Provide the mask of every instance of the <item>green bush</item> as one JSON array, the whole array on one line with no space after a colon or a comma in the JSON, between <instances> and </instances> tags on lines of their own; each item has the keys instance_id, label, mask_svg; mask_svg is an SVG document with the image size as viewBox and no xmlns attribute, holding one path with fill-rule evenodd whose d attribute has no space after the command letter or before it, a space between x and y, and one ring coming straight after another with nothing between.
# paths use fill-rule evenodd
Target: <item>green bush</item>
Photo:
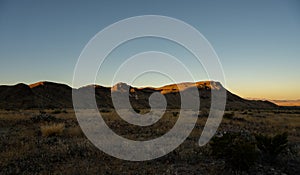
<instances>
[{"instance_id":1,"label":"green bush","mask_svg":"<svg viewBox=\"0 0 300 175\"><path fill-rule=\"evenodd\" d=\"M256 135L257 145L258 149L261 151L263 159L271 163L275 161L277 157L287 146L288 140L288 136L287 132L284 133L275 135L274 137L262 135Z\"/></svg>"},{"instance_id":2,"label":"green bush","mask_svg":"<svg viewBox=\"0 0 300 175\"><path fill-rule=\"evenodd\" d=\"M252 139L251 135L244 134L246 133L227 133L220 137L214 137L211 142L210 144L212 149L212 154L218 158L221 158L225 160L225 164L226 168L241 171L245 171L249 169L256 161L257 160L257 156L256 147L254 139Z\"/></svg>"}]
</instances>

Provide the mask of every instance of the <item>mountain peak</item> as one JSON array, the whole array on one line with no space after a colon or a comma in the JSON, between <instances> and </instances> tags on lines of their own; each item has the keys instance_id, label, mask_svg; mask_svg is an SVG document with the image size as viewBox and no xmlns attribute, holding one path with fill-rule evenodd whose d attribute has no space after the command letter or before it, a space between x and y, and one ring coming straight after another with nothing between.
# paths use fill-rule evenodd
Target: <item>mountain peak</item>
<instances>
[{"instance_id":1,"label":"mountain peak","mask_svg":"<svg viewBox=\"0 0 300 175\"><path fill-rule=\"evenodd\" d=\"M197 87L200 88L207 88L213 90L219 90L223 88L222 84L220 82L212 81L199 81L201 82L196 82Z\"/></svg>"},{"instance_id":2,"label":"mountain peak","mask_svg":"<svg viewBox=\"0 0 300 175\"><path fill-rule=\"evenodd\" d=\"M29 85L30 88L33 88L39 86L44 86L44 84L48 82L45 81L40 81L42 82L37 82Z\"/></svg>"},{"instance_id":3,"label":"mountain peak","mask_svg":"<svg viewBox=\"0 0 300 175\"><path fill-rule=\"evenodd\" d=\"M186 82L175 84L167 85L160 88L157 88L157 90L160 90L162 94L177 92L188 89L189 88L193 87L197 87L198 89L215 90L219 90L223 88L223 87L220 82L210 81L200 81L198 82Z\"/></svg>"},{"instance_id":4,"label":"mountain peak","mask_svg":"<svg viewBox=\"0 0 300 175\"><path fill-rule=\"evenodd\" d=\"M127 91L132 87L127 84L122 82L120 82L111 87L111 91L114 92L125 92Z\"/></svg>"},{"instance_id":5,"label":"mountain peak","mask_svg":"<svg viewBox=\"0 0 300 175\"><path fill-rule=\"evenodd\" d=\"M39 82L38 82L28 85L31 89L33 88L47 86L53 86L57 87L62 86L70 88L71 87L65 84L53 82L47 81L41 81Z\"/></svg>"}]
</instances>

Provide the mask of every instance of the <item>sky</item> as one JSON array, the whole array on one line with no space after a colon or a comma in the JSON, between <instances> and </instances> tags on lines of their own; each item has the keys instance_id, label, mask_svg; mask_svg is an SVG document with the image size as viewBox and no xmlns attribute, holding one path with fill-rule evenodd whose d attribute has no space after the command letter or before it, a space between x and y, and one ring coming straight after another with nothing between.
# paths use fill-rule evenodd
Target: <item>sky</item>
<instances>
[{"instance_id":1,"label":"sky","mask_svg":"<svg viewBox=\"0 0 300 175\"><path fill-rule=\"evenodd\" d=\"M120 1L112 0L107 1L35 0L18 1L14 0L0 0L0 84L13 85L21 82L28 84L40 81L52 81L72 85L74 69L81 52L89 41L100 31L110 25L126 18L143 15L163 15L181 20L197 29L211 44L218 56L222 65L226 82L225 87L234 93L244 97L272 99L300 99L300 68L300 2L296 0L289 0L283 1L279 0L223 1L219 0L205 1L194 0L182 1L177 0L151 1L129 0ZM208 79L203 67L193 64L192 57L188 52L175 43L155 38L145 38L135 40L121 45L109 55L98 75L95 83L108 86L115 71L126 58L145 51L157 51L171 53L181 61L186 63L197 81ZM168 84L172 79L156 74L148 74L139 77L133 85L140 86L157 86Z\"/></svg>"}]
</instances>

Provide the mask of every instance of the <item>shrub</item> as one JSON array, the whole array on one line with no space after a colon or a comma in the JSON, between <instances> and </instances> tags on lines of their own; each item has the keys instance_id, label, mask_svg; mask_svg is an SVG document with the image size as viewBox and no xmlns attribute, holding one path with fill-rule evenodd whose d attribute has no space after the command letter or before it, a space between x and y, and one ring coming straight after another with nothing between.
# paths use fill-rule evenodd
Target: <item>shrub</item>
<instances>
[{"instance_id":1,"label":"shrub","mask_svg":"<svg viewBox=\"0 0 300 175\"><path fill-rule=\"evenodd\" d=\"M229 112L231 113L224 113L223 117L227 119L233 119L233 118L235 114L234 112Z\"/></svg>"},{"instance_id":2,"label":"shrub","mask_svg":"<svg viewBox=\"0 0 300 175\"><path fill-rule=\"evenodd\" d=\"M139 109L135 109L133 110L137 113L140 113L142 111Z\"/></svg>"},{"instance_id":3,"label":"shrub","mask_svg":"<svg viewBox=\"0 0 300 175\"><path fill-rule=\"evenodd\" d=\"M220 137L215 137L213 138L211 143L210 144L212 148L212 154L218 158L226 159L225 160L225 164L226 168L242 171L248 170L256 161L257 159L257 155L255 142L252 138L251 135L249 135L242 133L227 133Z\"/></svg>"},{"instance_id":4,"label":"shrub","mask_svg":"<svg viewBox=\"0 0 300 175\"><path fill-rule=\"evenodd\" d=\"M251 142L242 138L236 138L232 144L232 146L229 150L229 158L227 161L227 166L231 167L238 170L247 170L255 163L257 159L257 155L255 142Z\"/></svg>"},{"instance_id":5,"label":"shrub","mask_svg":"<svg viewBox=\"0 0 300 175\"><path fill-rule=\"evenodd\" d=\"M249 113L246 111L244 111L240 114L243 114L244 115Z\"/></svg>"},{"instance_id":6,"label":"shrub","mask_svg":"<svg viewBox=\"0 0 300 175\"><path fill-rule=\"evenodd\" d=\"M67 136L74 137L80 137L84 135L80 127L78 126L74 127L71 127L67 129L66 130L65 132Z\"/></svg>"},{"instance_id":7,"label":"shrub","mask_svg":"<svg viewBox=\"0 0 300 175\"><path fill-rule=\"evenodd\" d=\"M244 118L236 117L232 119L236 121L245 122L246 120Z\"/></svg>"},{"instance_id":8,"label":"shrub","mask_svg":"<svg viewBox=\"0 0 300 175\"><path fill-rule=\"evenodd\" d=\"M54 114L59 114L63 111L56 109L58 110L55 110L51 113Z\"/></svg>"},{"instance_id":9,"label":"shrub","mask_svg":"<svg viewBox=\"0 0 300 175\"><path fill-rule=\"evenodd\" d=\"M41 113L39 114L46 114L46 112L42 110L38 111Z\"/></svg>"},{"instance_id":10,"label":"shrub","mask_svg":"<svg viewBox=\"0 0 300 175\"><path fill-rule=\"evenodd\" d=\"M48 114L38 114L40 115L36 115L30 118L33 122L58 122L62 120L63 119L60 119Z\"/></svg>"},{"instance_id":11,"label":"shrub","mask_svg":"<svg viewBox=\"0 0 300 175\"><path fill-rule=\"evenodd\" d=\"M173 116L176 117L179 113L180 112L172 112Z\"/></svg>"},{"instance_id":12,"label":"shrub","mask_svg":"<svg viewBox=\"0 0 300 175\"><path fill-rule=\"evenodd\" d=\"M201 110L199 115L197 116L200 117L208 117L209 115L209 109L205 108Z\"/></svg>"},{"instance_id":13,"label":"shrub","mask_svg":"<svg viewBox=\"0 0 300 175\"><path fill-rule=\"evenodd\" d=\"M40 127L42 135L42 136L46 137L57 136L62 134L64 130L65 126L65 124L63 123L56 123L58 124L53 124L43 125Z\"/></svg>"},{"instance_id":14,"label":"shrub","mask_svg":"<svg viewBox=\"0 0 300 175\"><path fill-rule=\"evenodd\" d=\"M54 114L67 113L66 109L62 110L61 109L57 109L53 111L50 113Z\"/></svg>"},{"instance_id":15,"label":"shrub","mask_svg":"<svg viewBox=\"0 0 300 175\"><path fill-rule=\"evenodd\" d=\"M288 140L288 136L287 132L284 133L275 135L274 137L262 135L260 134L255 136L257 141L257 146L260 151L261 151L263 159L271 163L275 161L277 157L287 146Z\"/></svg>"},{"instance_id":16,"label":"shrub","mask_svg":"<svg viewBox=\"0 0 300 175\"><path fill-rule=\"evenodd\" d=\"M63 109L65 110L60 109L56 109L50 113L55 114L66 113L64 114L68 113L67 110Z\"/></svg>"},{"instance_id":17,"label":"shrub","mask_svg":"<svg viewBox=\"0 0 300 175\"><path fill-rule=\"evenodd\" d=\"M212 149L212 153L215 157L220 158L222 158L226 156L227 148L228 150L228 145L232 143L232 140L237 137L237 135L233 133L227 133L220 137L213 137L211 142L210 143Z\"/></svg>"},{"instance_id":18,"label":"shrub","mask_svg":"<svg viewBox=\"0 0 300 175\"><path fill-rule=\"evenodd\" d=\"M111 112L109 109L103 108L101 109L100 110L101 113L106 113Z\"/></svg>"}]
</instances>

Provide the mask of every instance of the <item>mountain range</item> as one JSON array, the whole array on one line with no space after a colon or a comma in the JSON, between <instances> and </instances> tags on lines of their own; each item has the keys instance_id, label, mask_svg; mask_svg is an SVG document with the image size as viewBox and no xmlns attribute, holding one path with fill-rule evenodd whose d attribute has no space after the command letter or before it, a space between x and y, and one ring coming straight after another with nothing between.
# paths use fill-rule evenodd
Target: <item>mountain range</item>
<instances>
[{"instance_id":1,"label":"mountain range","mask_svg":"<svg viewBox=\"0 0 300 175\"><path fill-rule=\"evenodd\" d=\"M122 93L126 92L126 89L129 89L129 99L133 107L139 109L150 108L148 99L152 93L159 92L165 96L167 103L167 108L180 108L180 91L193 87L197 87L200 97L200 108L209 108L211 100L211 92L213 91L217 92L225 89L227 95L226 110L243 109L275 109L280 107L270 101L256 100L250 100L244 99L226 90L219 82L211 81L204 81L193 83L184 83L167 85L159 88L148 87L140 88L132 87L124 83L119 83L111 87L105 87L98 85L89 85L75 89L67 85L51 82L44 81L28 85L22 83L10 86L6 85L0 86L0 109L43 109L66 108L73 108L72 97L72 90L86 93L95 92L96 101L99 108L113 108L111 97L111 93Z\"/></svg>"}]
</instances>

